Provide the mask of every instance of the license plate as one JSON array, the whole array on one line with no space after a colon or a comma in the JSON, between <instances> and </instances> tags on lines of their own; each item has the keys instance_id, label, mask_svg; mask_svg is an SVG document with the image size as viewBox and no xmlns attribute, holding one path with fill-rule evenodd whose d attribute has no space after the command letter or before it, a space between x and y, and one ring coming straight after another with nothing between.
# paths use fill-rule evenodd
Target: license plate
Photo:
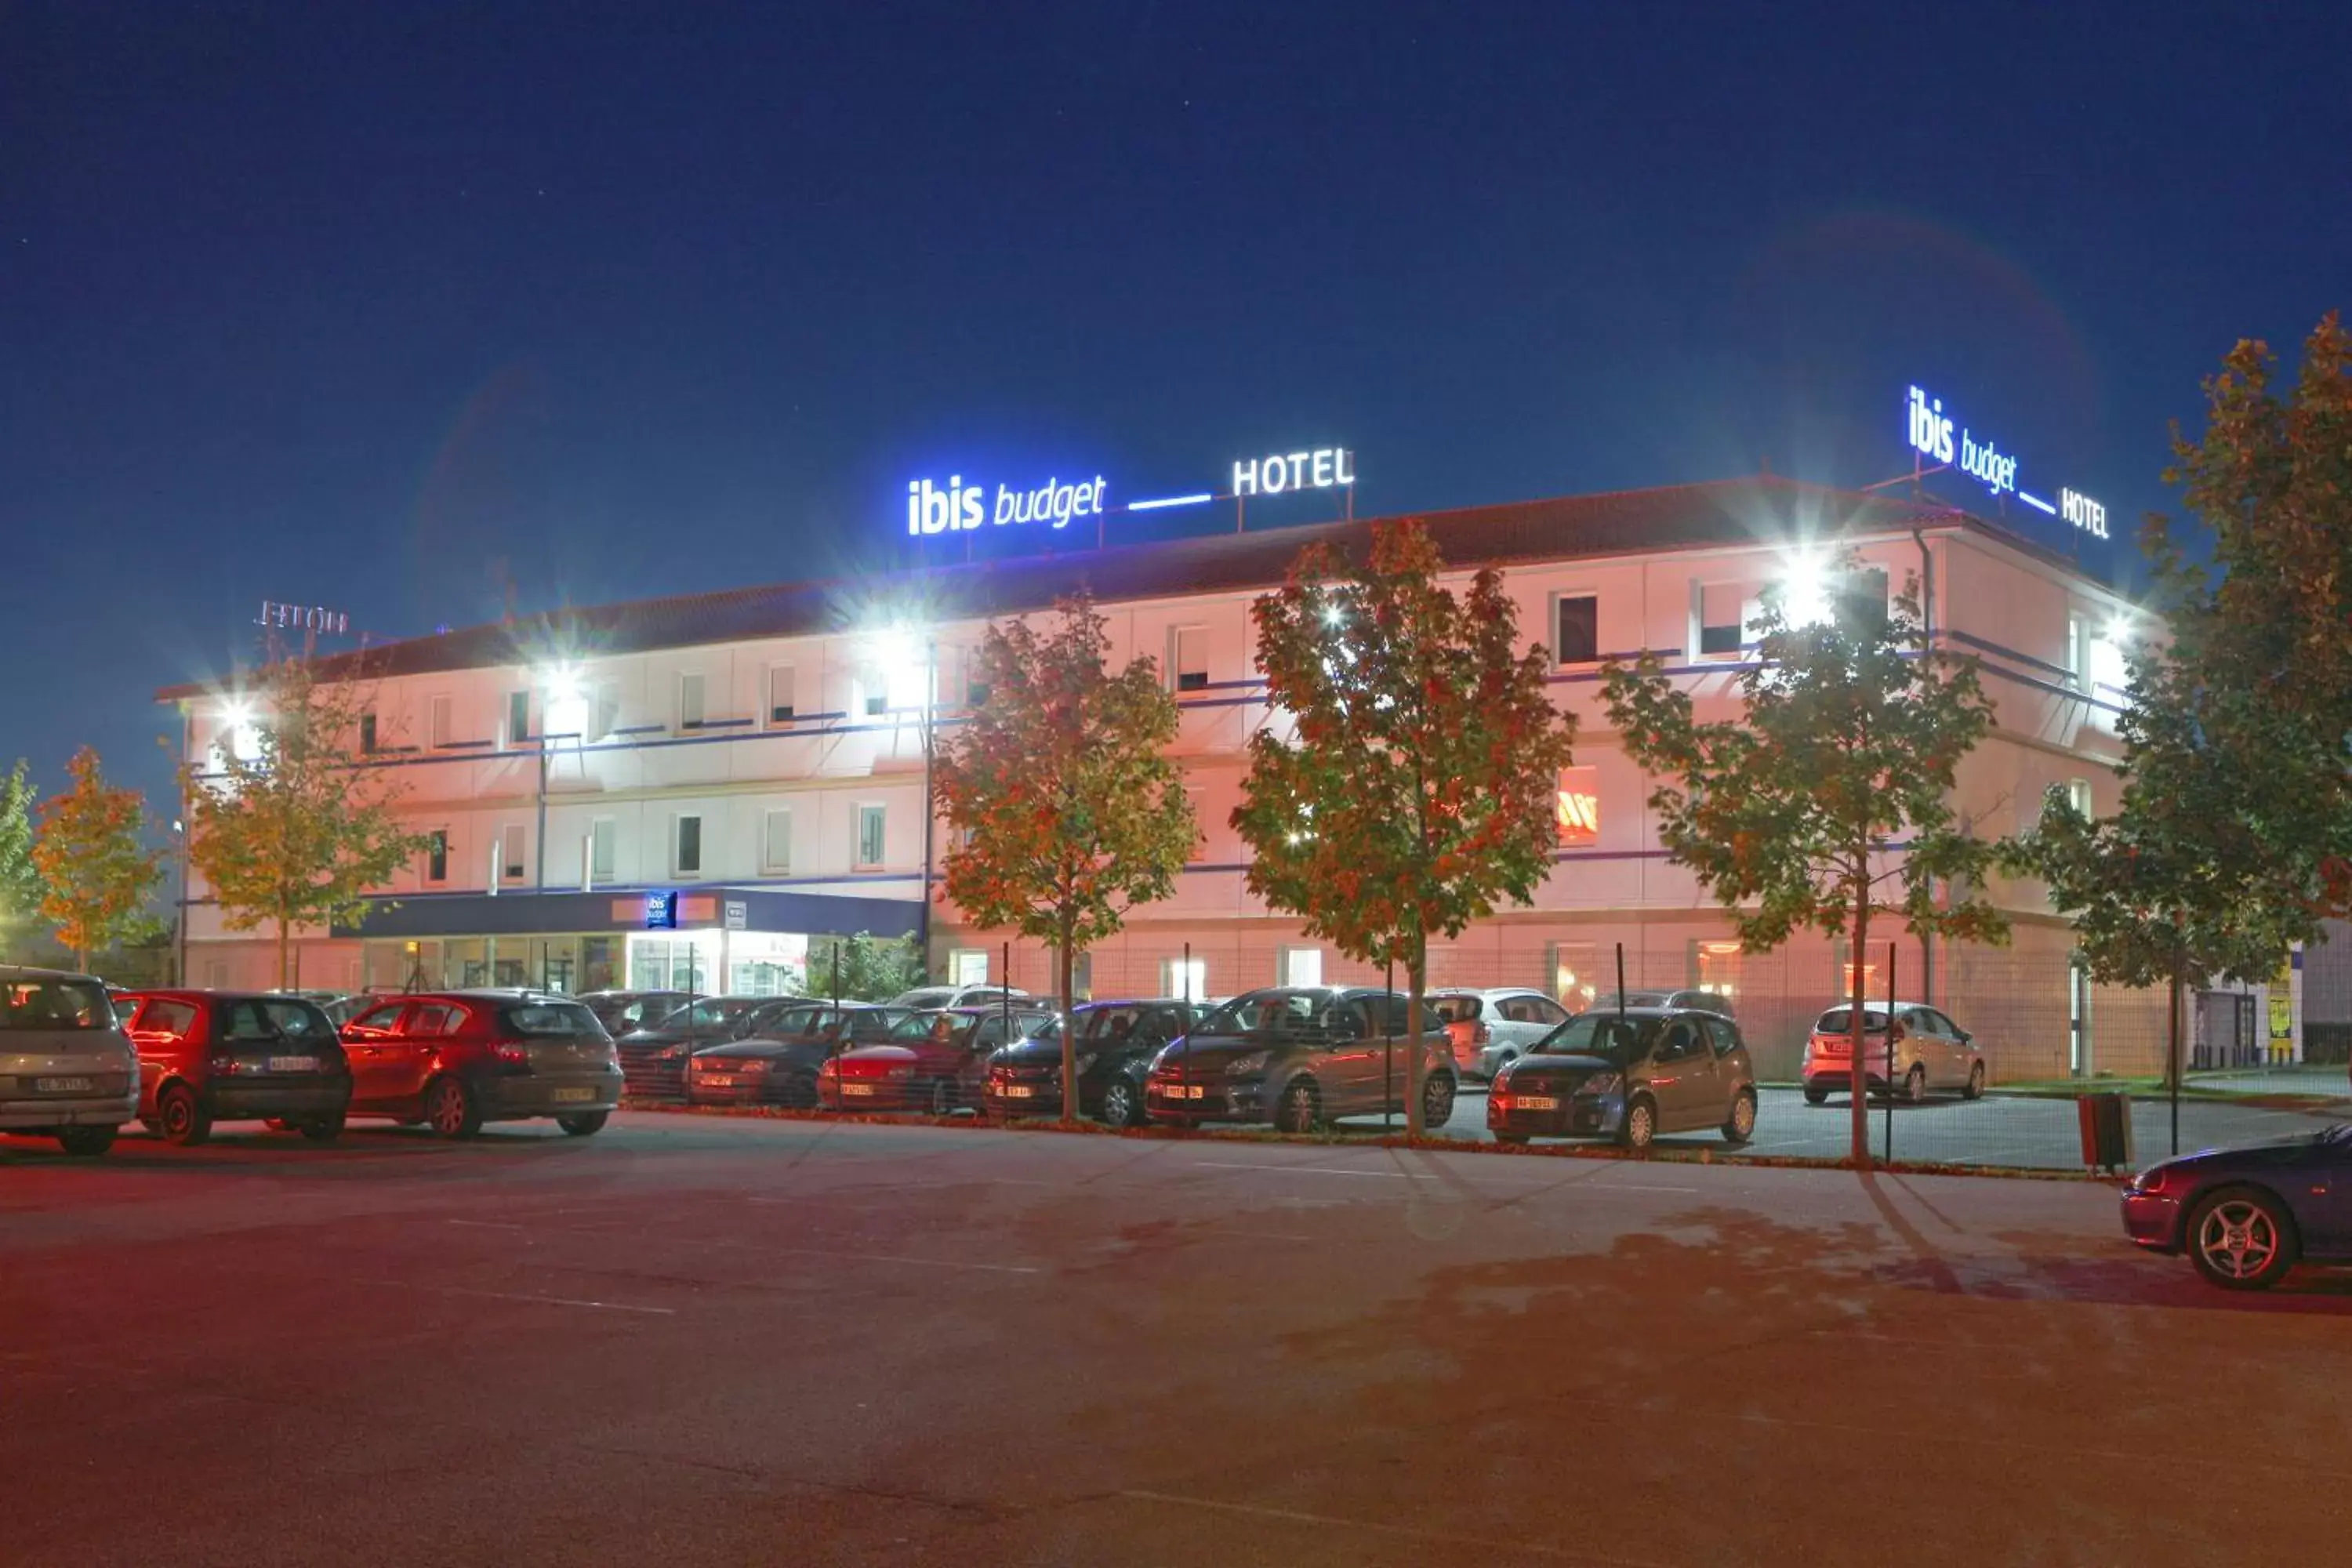
<instances>
[{"instance_id":1,"label":"license plate","mask_svg":"<svg viewBox=\"0 0 2352 1568\"><path fill-rule=\"evenodd\" d=\"M1036 1090L1034 1087L1024 1085L1008 1085L1002 1089L1003 1096L1008 1099L1031 1099L1035 1097Z\"/></svg>"},{"instance_id":2,"label":"license plate","mask_svg":"<svg viewBox=\"0 0 2352 1568\"><path fill-rule=\"evenodd\" d=\"M268 1060L268 1070L274 1073L312 1072L318 1070L319 1059L313 1056L272 1057Z\"/></svg>"},{"instance_id":3,"label":"license plate","mask_svg":"<svg viewBox=\"0 0 2352 1568\"><path fill-rule=\"evenodd\" d=\"M1165 1088L1164 1092L1167 1098L1173 1100L1198 1100L1203 1097L1203 1086L1194 1085L1171 1085Z\"/></svg>"},{"instance_id":4,"label":"license plate","mask_svg":"<svg viewBox=\"0 0 2352 1568\"><path fill-rule=\"evenodd\" d=\"M1557 1110L1560 1102L1556 1096L1530 1095L1518 1095L1512 1097L1512 1109L1544 1110Z\"/></svg>"},{"instance_id":5,"label":"license plate","mask_svg":"<svg viewBox=\"0 0 2352 1568\"><path fill-rule=\"evenodd\" d=\"M733 1088L738 1080L732 1076L705 1074L698 1080L701 1085L708 1088Z\"/></svg>"},{"instance_id":6,"label":"license plate","mask_svg":"<svg viewBox=\"0 0 2352 1568\"><path fill-rule=\"evenodd\" d=\"M37 1093L62 1093L92 1092L95 1088L94 1079L86 1077L36 1078L34 1086Z\"/></svg>"},{"instance_id":7,"label":"license plate","mask_svg":"<svg viewBox=\"0 0 2352 1568\"><path fill-rule=\"evenodd\" d=\"M569 1103L589 1101L595 1098L596 1090L592 1087L558 1088L551 1092L551 1099L555 1103Z\"/></svg>"},{"instance_id":8,"label":"license plate","mask_svg":"<svg viewBox=\"0 0 2352 1568\"><path fill-rule=\"evenodd\" d=\"M841 1084L841 1092L847 1095L861 1096L871 1096L874 1092L874 1085L853 1082Z\"/></svg>"}]
</instances>

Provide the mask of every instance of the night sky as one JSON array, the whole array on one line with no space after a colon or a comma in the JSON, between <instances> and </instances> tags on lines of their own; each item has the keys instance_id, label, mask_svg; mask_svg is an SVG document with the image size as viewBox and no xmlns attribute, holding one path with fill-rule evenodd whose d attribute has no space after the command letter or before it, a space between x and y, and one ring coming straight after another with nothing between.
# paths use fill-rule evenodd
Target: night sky
<instances>
[{"instance_id":1,"label":"night sky","mask_svg":"<svg viewBox=\"0 0 2352 1568\"><path fill-rule=\"evenodd\" d=\"M1341 442L1358 452L1360 511L1384 512L1775 471L1855 485L1908 471L1901 399L1917 381L2018 453L2032 481L2098 494L2121 526L2163 504L2166 421L2197 414L2199 380L2240 335L2293 346L2327 308L2352 305L2352 5L1446 4L695 5L0 3L0 527L12 593L0 623L0 761L24 753L47 785L85 741L136 782L167 789L152 692L250 656L264 597L336 605L375 636L414 635L523 608L829 574L894 561L910 479L1111 476L1116 497L1220 487L1234 456Z\"/></svg>"}]
</instances>

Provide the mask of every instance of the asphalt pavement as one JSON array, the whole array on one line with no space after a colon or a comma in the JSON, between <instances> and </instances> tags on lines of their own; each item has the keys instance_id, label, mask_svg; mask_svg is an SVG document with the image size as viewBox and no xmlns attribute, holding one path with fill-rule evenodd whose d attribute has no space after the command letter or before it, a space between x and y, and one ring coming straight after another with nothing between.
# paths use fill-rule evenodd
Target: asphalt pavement
<instances>
[{"instance_id":1,"label":"asphalt pavement","mask_svg":"<svg viewBox=\"0 0 2352 1568\"><path fill-rule=\"evenodd\" d=\"M357 1129L332 1149L257 1131L185 1151L131 1137L103 1161L72 1162L31 1141L0 1140L0 1531L8 1561L94 1563L866 1563L1244 1564L2214 1563L2330 1560L2352 1526L2336 1476L2352 1351L2352 1277L2304 1271L2269 1298L2227 1296L2121 1240L2113 1190L2098 1183L1874 1176L1725 1163L1528 1159L1385 1148L626 1114L589 1141L528 1125L454 1145L412 1131Z\"/></svg>"}]
</instances>

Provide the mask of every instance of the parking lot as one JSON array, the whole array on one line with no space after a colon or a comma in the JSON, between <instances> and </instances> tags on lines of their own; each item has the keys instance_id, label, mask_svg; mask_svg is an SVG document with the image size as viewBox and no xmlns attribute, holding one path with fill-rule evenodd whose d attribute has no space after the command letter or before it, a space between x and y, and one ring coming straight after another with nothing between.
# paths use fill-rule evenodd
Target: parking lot
<instances>
[{"instance_id":1,"label":"parking lot","mask_svg":"<svg viewBox=\"0 0 2352 1568\"><path fill-rule=\"evenodd\" d=\"M2323 1477L2339 1441L2352 1279L2313 1274L2256 1301L2224 1296L2121 1241L2108 1186L1711 1165L1509 1159L1379 1147L999 1134L978 1129L624 1113L593 1140L517 1124L456 1144L415 1131L359 1127L333 1148L236 1129L195 1150L129 1136L103 1161L69 1161L37 1141L0 1140L0 1449L11 1560L120 1563L1284 1564L2102 1562L2156 1564L2304 1559L2347 1523ZM1941 1500L1843 1484L1858 1453L1891 1481L1902 1467L1965 1478Z\"/></svg>"},{"instance_id":2,"label":"parking lot","mask_svg":"<svg viewBox=\"0 0 2352 1568\"><path fill-rule=\"evenodd\" d=\"M2079 1169L2082 1165L2077 1109L2071 1100L2003 1096L1997 1092L1975 1102L1939 1096L1919 1105L1898 1103L1892 1110L1892 1148L1896 1161L2045 1169ZM1710 1150L1718 1157L1744 1154L1830 1160L1844 1159L1850 1149L1850 1101L1843 1095L1813 1107L1795 1089L1761 1088L1756 1136L1748 1145L1738 1149L1715 1135L1694 1133L1659 1138L1661 1149ZM2300 1110L2188 1098L2180 1105L2180 1149L2184 1151L2314 1130L2332 1121L2352 1120L2352 1100ZM2132 1106L2136 1152L2143 1163L2173 1152L2169 1107L2161 1101L2137 1100ZM1472 1085L1459 1096L1444 1136L1486 1142L1484 1089ZM1871 1145L1875 1157L1885 1144L1890 1115L1883 1102L1869 1106ZM1355 1119L1345 1124L1350 1130L1378 1131L1378 1120Z\"/></svg>"}]
</instances>

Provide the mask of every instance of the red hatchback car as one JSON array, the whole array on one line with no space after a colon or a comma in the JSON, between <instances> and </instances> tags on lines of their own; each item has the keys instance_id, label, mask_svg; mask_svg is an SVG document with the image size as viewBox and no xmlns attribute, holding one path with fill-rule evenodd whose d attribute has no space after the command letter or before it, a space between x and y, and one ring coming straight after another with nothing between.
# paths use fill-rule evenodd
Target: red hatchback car
<instances>
[{"instance_id":1,"label":"red hatchback car","mask_svg":"<svg viewBox=\"0 0 2352 1568\"><path fill-rule=\"evenodd\" d=\"M115 998L140 1061L139 1115L147 1128L175 1145L201 1145L219 1121L260 1120L298 1130L313 1142L331 1142L342 1131L353 1082L334 1025L317 1003L299 996L194 990L131 993Z\"/></svg>"},{"instance_id":2,"label":"red hatchback car","mask_svg":"<svg viewBox=\"0 0 2352 1568\"><path fill-rule=\"evenodd\" d=\"M961 1108L982 1106L988 1058L994 1050L1052 1025L1056 1015L1030 1006L979 1006L915 1012L898 1023L887 1040L830 1058L818 1070L820 1102L829 1109L842 1110L919 1110L944 1116Z\"/></svg>"},{"instance_id":3,"label":"red hatchback car","mask_svg":"<svg viewBox=\"0 0 2352 1568\"><path fill-rule=\"evenodd\" d=\"M387 999L353 1016L341 1034L352 1077L350 1115L387 1117L404 1125L424 1122L445 1138L471 1138L485 1121L553 1117L565 1133L583 1137L598 1131L619 1103L623 1079L613 1040L587 1005L562 994L517 990L481 990L415 994Z\"/></svg>"}]
</instances>

